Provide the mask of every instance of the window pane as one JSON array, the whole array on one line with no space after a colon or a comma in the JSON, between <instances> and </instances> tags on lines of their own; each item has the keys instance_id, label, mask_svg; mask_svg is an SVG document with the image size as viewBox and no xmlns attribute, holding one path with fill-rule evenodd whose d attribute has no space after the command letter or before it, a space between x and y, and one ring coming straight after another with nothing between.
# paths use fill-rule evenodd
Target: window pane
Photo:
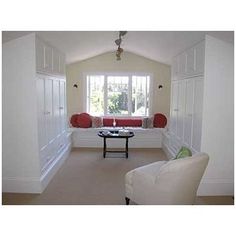
<instances>
[{"instance_id":1,"label":"window pane","mask_svg":"<svg viewBox=\"0 0 236 236\"><path fill-rule=\"evenodd\" d=\"M109 114L113 114L128 115L128 80L129 80L128 76L108 76L107 79L107 105L107 113Z\"/></svg>"},{"instance_id":2,"label":"window pane","mask_svg":"<svg viewBox=\"0 0 236 236\"><path fill-rule=\"evenodd\" d=\"M149 77L147 76L132 76L132 115L137 116L141 116L148 115L149 102L148 98L149 92Z\"/></svg>"},{"instance_id":3,"label":"window pane","mask_svg":"<svg viewBox=\"0 0 236 236\"><path fill-rule=\"evenodd\" d=\"M90 76L89 78L88 89L88 93L90 97L89 100L89 113L93 115L103 115L104 113L104 76Z\"/></svg>"}]
</instances>

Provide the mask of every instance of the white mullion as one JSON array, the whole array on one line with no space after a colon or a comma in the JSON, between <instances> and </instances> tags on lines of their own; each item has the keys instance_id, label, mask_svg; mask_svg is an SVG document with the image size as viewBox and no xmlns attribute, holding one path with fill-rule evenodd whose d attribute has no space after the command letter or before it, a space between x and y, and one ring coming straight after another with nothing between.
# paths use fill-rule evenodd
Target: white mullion
<instances>
[{"instance_id":1,"label":"white mullion","mask_svg":"<svg viewBox=\"0 0 236 236\"><path fill-rule=\"evenodd\" d=\"M130 115L131 117L132 113L132 75L129 75L128 79L129 77L128 84L128 115Z\"/></svg>"},{"instance_id":2,"label":"white mullion","mask_svg":"<svg viewBox=\"0 0 236 236\"><path fill-rule=\"evenodd\" d=\"M107 115L107 93L108 95L107 90L107 75L104 75L104 115Z\"/></svg>"},{"instance_id":3,"label":"white mullion","mask_svg":"<svg viewBox=\"0 0 236 236\"><path fill-rule=\"evenodd\" d=\"M151 88L153 88L153 76L151 75L148 76L149 78L149 116L152 114L153 110L152 106L153 104L153 91L154 93L153 89L150 89Z\"/></svg>"},{"instance_id":4,"label":"white mullion","mask_svg":"<svg viewBox=\"0 0 236 236\"><path fill-rule=\"evenodd\" d=\"M90 113L90 84L91 80L90 82L90 76L87 76L86 80L87 86L86 85L87 89L86 87L87 93L87 97L86 95L87 99L87 112Z\"/></svg>"},{"instance_id":5,"label":"white mullion","mask_svg":"<svg viewBox=\"0 0 236 236\"><path fill-rule=\"evenodd\" d=\"M145 83L145 116L147 116L147 83L148 85L147 81L148 83L147 79L148 81L148 76L146 76L145 79L146 80Z\"/></svg>"}]
</instances>

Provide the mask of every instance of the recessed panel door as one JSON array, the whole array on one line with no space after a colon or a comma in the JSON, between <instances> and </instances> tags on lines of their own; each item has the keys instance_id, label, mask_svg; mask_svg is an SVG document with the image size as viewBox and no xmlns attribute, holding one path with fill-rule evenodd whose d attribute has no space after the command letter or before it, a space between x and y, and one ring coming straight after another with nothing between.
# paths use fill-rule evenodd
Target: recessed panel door
<instances>
[{"instance_id":1,"label":"recessed panel door","mask_svg":"<svg viewBox=\"0 0 236 236\"><path fill-rule=\"evenodd\" d=\"M177 137L179 141L182 141L183 139L183 126L184 118L185 100L185 80L180 80L178 83L178 97L177 114Z\"/></svg>"},{"instance_id":2,"label":"recessed panel door","mask_svg":"<svg viewBox=\"0 0 236 236\"><path fill-rule=\"evenodd\" d=\"M53 121L54 119L53 124L54 128L53 129L54 133L54 137L58 136L60 133L60 81L55 79L53 81Z\"/></svg>"},{"instance_id":3,"label":"recessed panel door","mask_svg":"<svg viewBox=\"0 0 236 236\"><path fill-rule=\"evenodd\" d=\"M40 78L38 77L36 81L37 91L37 108L38 116L37 114L38 120L38 131L39 149L40 151L45 147L47 143L46 133L46 129L45 110L45 96L44 91L45 93L44 86L44 78Z\"/></svg>"},{"instance_id":4,"label":"recessed panel door","mask_svg":"<svg viewBox=\"0 0 236 236\"><path fill-rule=\"evenodd\" d=\"M179 68L178 59L179 61L178 57L176 57L173 59L172 66L172 80L174 80L178 79L179 73Z\"/></svg>"},{"instance_id":5,"label":"recessed panel door","mask_svg":"<svg viewBox=\"0 0 236 236\"><path fill-rule=\"evenodd\" d=\"M59 73L62 75L66 74L65 73L65 56L64 55L60 53L60 62Z\"/></svg>"},{"instance_id":6,"label":"recessed panel door","mask_svg":"<svg viewBox=\"0 0 236 236\"><path fill-rule=\"evenodd\" d=\"M195 54L196 52L195 61L195 74L203 74L204 70L205 58L205 42L203 41L201 42L195 46Z\"/></svg>"},{"instance_id":7,"label":"recessed panel door","mask_svg":"<svg viewBox=\"0 0 236 236\"><path fill-rule=\"evenodd\" d=\"M174 81L173 83L172 81L171 96L171 111L170 124L170 128L171 134L172 132L175 136L177 132L177 120L178 104L178 81Z\"/></svg>"},{"instance_id":8,"label":"recessed panel door","mask_svg":"<svg viewBox=\"0 0 236 236\"><path fill-rule=\"evenodd\" d=\"M52 60L53 54L52 47L48 46L49 45L44 44L44 70L48 72L52 72L52 66L53 68L52 62L53 64L53 58Z\"/></svg>"},{"instance_id":9,"label":"recessed panel door","mask_svg":"<svg viewBox=\"0 0 236 236\"><path fill-rule=\"evenodd\" d=\"M187 147L191 147L192 139L192 129L193 111L193 106L194 88L194 80L192 79L188 79L186 82L185 100L185 104L184 121L184 143Z\"/></svg>"},{"instance_id":10,"label":"recessed panel door","mask_svg":"<svg viewBox=\"0 0 236 236\"><path fill-rule=\"evenodd\" d=\"M186 74L186 53L183 53L179 55L179 72L180 76L185 76Z\"/></svg>"},{"instance_id":11,"label":"recessed panel door","mask_svg":"<svg viewBox=\"0 0 236 236\"><path fill-rule=\"evenodd\" d=\"M202 118L203 100L203 78L201 77L199 77L194 79L194 96L193 115L193 123L192 142L192 148L196 151L200 151L201 149L201 144Z\"/></svg>"},{"instance_id":12,"label":"recessed panel door","mask_svg":"<svg viewBox=\"0 0 236 236\"><path fill-rule=\"evenodd\" d=\"M44 44L40 39L36 37L36 67L37 71L41 72L44 71Z\"/></svg>"},{"instance_id":13,"label":"recessed panel door","mask_svg":"<svg viewBox=\"0 0 236 236\"><path fill-rule=\"evenodd\" d=\"M187 75L192 76L190 75L194 75L195 71L195 48L189 48L191 49L187 50L186 56L187 58L186 57L187 61L186 66Z\"/></svg>"},{"instance_id":14,"label":"recessed panel door","mask_svg":"<svg viewBox=\"0 0 236 236\"><path fill-rule=\"evenodd\" d=\"M59 74L60 72L60 54L57 50L53 48L53 73L55 74Z\"/></svg>"},{"instance_id":15,"label":"recessed panel door","mask_svg":"<svg viewBox=\"0 0 236 236\"><path fill-rule=\"evenodd\" d=\"M66 100L65 96L66 94L65 89L66 89L65 85L65 81L60 81L60 108L59 106L60 114L60 132L62 133L66 131Z\"/></svg>"},{"instance_id":16,"label":"recessed panel door","mask_svg":"<svg viewBox=\"0 0 236 236\"><path fill-rule=\"evenodd\" d=\"M53 139L54 137L53 130L53 94L53 81L54 80L46 78L48 79L45 79L45 112L46 128L47 140L49 144Z\"/></svg>"}]
</instances>

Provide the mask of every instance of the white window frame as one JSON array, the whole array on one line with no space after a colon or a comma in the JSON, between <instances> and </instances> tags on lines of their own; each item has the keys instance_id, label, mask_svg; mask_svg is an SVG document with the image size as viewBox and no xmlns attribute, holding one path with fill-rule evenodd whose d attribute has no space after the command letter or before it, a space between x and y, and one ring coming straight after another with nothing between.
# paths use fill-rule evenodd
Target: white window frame
<instances>
[{"instance_id":1,"label":"white window frame","mask_svg":"<svg viewBox=\"0 0 236 236\"><path fill-rule=\"evenodd\" d=\"M105 85L104 92L104 114L103 116L111 117L115 116L130 117L143 117L150 116L154 113L152 108L153 104L153 75L152 73L138 72L85 72L87 73L83 73L83 96L85 99L83 102L83 110L89 113L89 93L87 76L104 76L104 87ZM107 77L109 76L128 76L129 78L129 88L131 88L131 89L128 90L128 115L115 114L108 114L107 111L107 98L107 87L106 89L107 83ZM148 114L141 116L132 116L132 80L132 76L149 76L149 114ZM147 93L147 82L146 84L146 95ZM146 107L146 102L145 105Z\"/></svg>"}]
</instances>

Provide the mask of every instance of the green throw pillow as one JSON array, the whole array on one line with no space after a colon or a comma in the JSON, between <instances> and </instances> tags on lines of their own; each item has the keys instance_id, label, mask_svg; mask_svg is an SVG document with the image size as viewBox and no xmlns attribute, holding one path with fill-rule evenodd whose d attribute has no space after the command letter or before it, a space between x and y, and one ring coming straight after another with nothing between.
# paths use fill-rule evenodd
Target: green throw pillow
<instances>
[{"instance_id":1,"label":"green throw pillow","mask_svg":"<svg viewBox=\"0 0 236 236\"><path fill-rule=\"evenodd\" d=\"M178 159L183 158L188 156L192 156L192 154L191 150L186 147L181 147L180 151L179 151L174 159Z\"/></svg>"}]
</instances>

